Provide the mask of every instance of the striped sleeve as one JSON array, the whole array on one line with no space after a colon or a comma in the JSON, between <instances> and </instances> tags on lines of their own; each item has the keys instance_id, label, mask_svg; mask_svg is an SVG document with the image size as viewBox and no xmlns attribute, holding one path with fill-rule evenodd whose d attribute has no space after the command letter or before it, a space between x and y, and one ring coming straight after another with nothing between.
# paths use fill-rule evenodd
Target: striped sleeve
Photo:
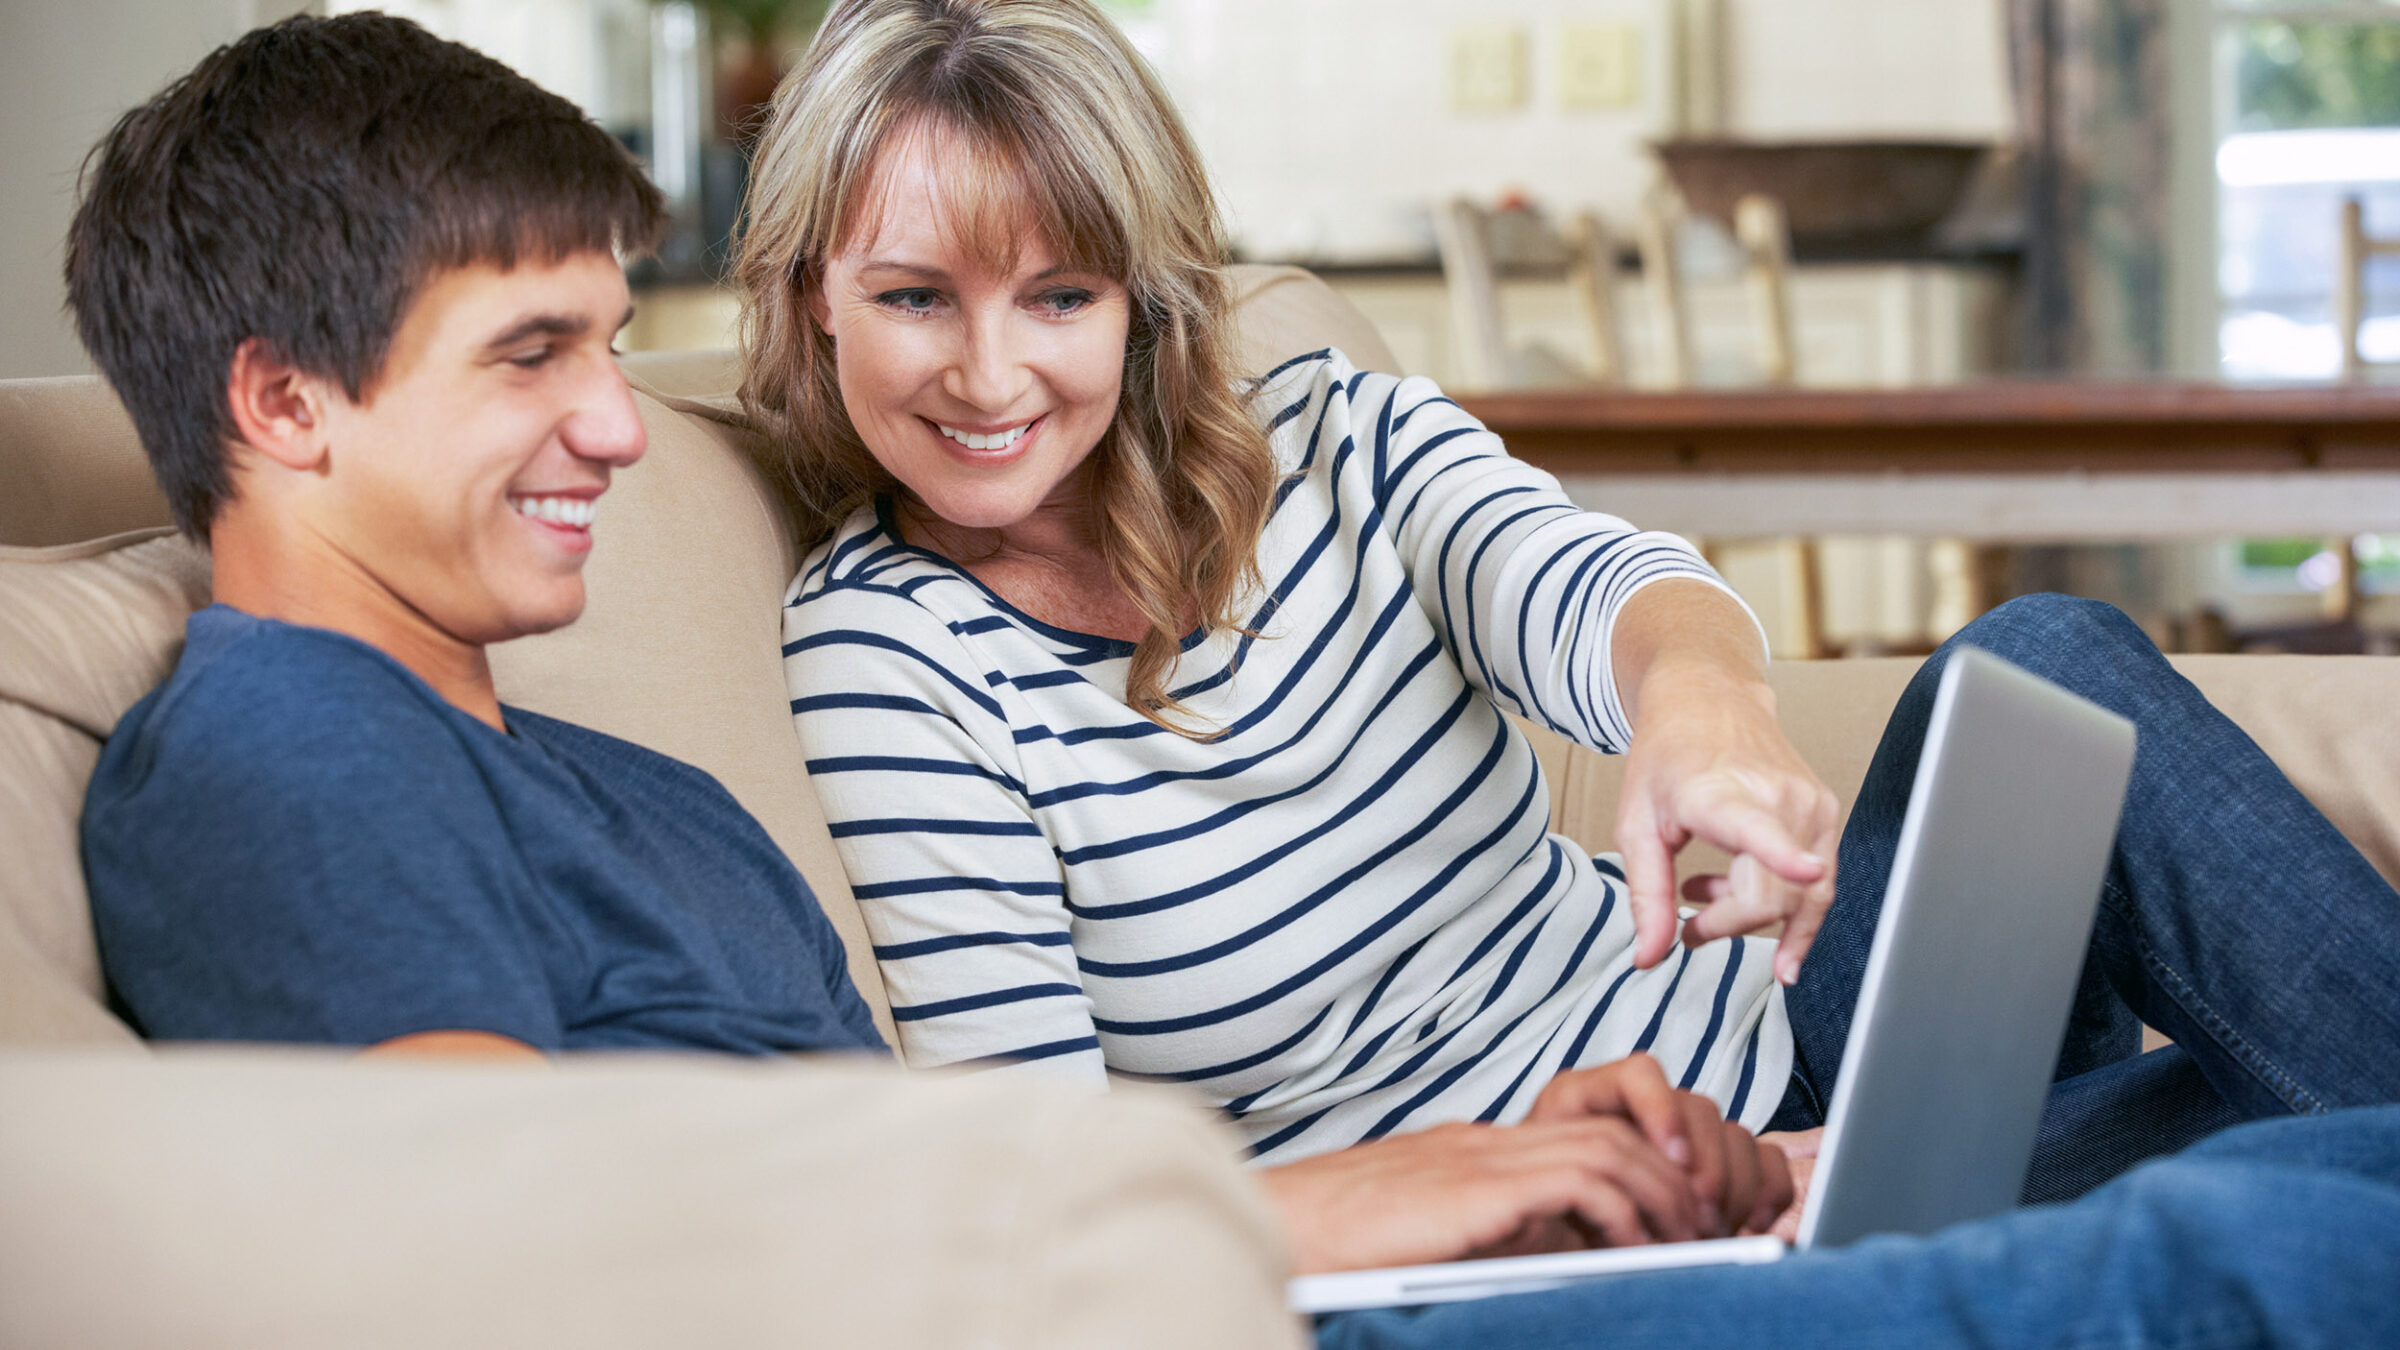
<instances>
[{"instance_id":1,"label":"striped sleeve","mask_svg":"<svg viewBox=\"0 0 2400 1350\"><path fill-rule=\"evenodd\" d=\"M1498 438L1426 380L1347 372L1329 393L1328 419L1346 418L1350 451L1336 472L1357 478L1407 568L1413 588L1467 679L1505 708L1599 750L1620 754L1631 741L1631 729L1612 670L1612 629L1631 595L1669 577L1703 581L1740 601L1687 541L1667 533L1637 531L1623 519L1578 508L1550 474L1511 458Z\"/></svg>"},{"instance_id":2,"label":"striped sleeve","mask_svg":"<svg viewBox=\"0 0 2400 1350\"><path fill-rule=\"evenodd\" d=\"M810 774L869 931L890 997L901 1053L911 1067L1037 1061L1098 1087L1106 1082L1092 1015L1071 951L1061 863L1031 815L1009 728L987 678L948 626L904 596L866 586L805 591L787 608L784 659L793 715Z\"/></svg>"}]
</instances>

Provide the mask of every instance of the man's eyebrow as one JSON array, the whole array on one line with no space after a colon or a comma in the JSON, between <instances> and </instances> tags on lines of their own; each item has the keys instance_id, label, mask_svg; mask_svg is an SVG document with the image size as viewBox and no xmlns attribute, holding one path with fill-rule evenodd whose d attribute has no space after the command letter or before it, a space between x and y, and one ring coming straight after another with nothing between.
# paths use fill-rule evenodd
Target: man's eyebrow
<instances>
[{"instance_id":1,"label":"man's eyebrow","mask_svg":"<svg viewBox=\"0 0 2400 1350\"><path fill-rule=\"evenodd\" d=\"M513 346L534 337L577 337L589 331L592 325L587 317L568 313L546 313L526 316L487 341L486 350L495 350Z\"/></svg>"},{"instance_id":2,"label":"man's eyebrow","mask_svg":"<svg viewBox=\"0 0 2400 1350\"><path fill-rule=\"evenodd\" d=\"M593 325L586 316L568 313L542 313L525 317L493 337L486 343L486 350L493 351L510 347L535 337L578 337L590 331ZM610 330L612 334L623 329L634 317L634 308L629 305L622 316Z\"/></svg>"}]
</instances>

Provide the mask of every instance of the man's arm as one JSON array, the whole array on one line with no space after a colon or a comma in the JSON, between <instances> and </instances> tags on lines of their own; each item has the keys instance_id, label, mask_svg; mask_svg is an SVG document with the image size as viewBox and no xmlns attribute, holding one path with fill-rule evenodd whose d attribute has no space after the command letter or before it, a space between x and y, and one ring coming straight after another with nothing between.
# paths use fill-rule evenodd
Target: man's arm
<instances>
[{"instance_id":1,"label":"man's arm","mask_svg":"<svg viewBox=\"0 0 2400 1350\"><path fill-rule=\"evenodd\" d=\"M400 1036L366 1047L360 1054L382 1057L411 1057L537 1060L547 1060L543 1052L522 1041L493 1033L467 1030L437 1030Z\"/></svg>"}]
</instances>

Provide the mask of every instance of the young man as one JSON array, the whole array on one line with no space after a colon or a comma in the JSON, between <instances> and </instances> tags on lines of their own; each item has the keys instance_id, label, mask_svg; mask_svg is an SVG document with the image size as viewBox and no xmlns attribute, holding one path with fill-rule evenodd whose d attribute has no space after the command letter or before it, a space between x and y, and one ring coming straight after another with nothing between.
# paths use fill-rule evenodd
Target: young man
<instances>
[{"instance_id":1,"label":"young man","mask_svg":"<svg viewBox=\"0 0 2400 1350\"><path fill-rule=\"evenodd\" d=\"M608 346L628 307L617 256L648 246L661 208L622 150L569 106L486 59L380 15L293 20L236 42L119 124L97 152L69 244L69 292L84 339L129 408L182 526L212 546L218 603L194 616L177 670L119 723L89 789L83 834L95 919L113 986L128 1016L152 1037L302 1041L456 1053L662 1046L735 1053L880 1049L829 924L765 833L704 773L621 742L499 704L483 653L490 643L571 623L581 608L593 502L643 452L643 431ZM1754 1271L1705 1271L1325 1325L1328 1345L1720 1343L1725 1340L2065 1339L2092 1331L2314 1327L2364 1342L2400 1336L2397 1311L2351 1272L2391 1251L2400 1226L2393 1119L2353 1112L2339 1130L2257 1126L2240 1152L2143 1173L2076 1206ZM1790 1199L1781 1159L1637 1059L1560 1078L1526 1125L1449 1125L1263 1173L1304 1265L1323 1268L1431 1259L1590 1235L1623 1241L1759 1225Z\"/></svg>"},{"instance_id":2,"label":"young man","mask_svg":"<svg viewBox=\"0 0 2400 1350\"><path fill-rule=\"evenodd\" d=\"M618 253L646 250L663 219L660 198L622 148L569 104L472 51L381 15L293 20L224 48L113 130L97 155L69 241L69 293L85 343L127 404L182 528L211 545L217 603L197 614L173 677L125 717L90 785L83 832L96 921L119 999L149 1034L475 1051L705 1045L739 1052L880 1047L828 922L764 831L706 774L626 743L499 705L484 647L577 618L596 502L646 440L610 345L631 311Z\"/></svg>"}]
</instances>

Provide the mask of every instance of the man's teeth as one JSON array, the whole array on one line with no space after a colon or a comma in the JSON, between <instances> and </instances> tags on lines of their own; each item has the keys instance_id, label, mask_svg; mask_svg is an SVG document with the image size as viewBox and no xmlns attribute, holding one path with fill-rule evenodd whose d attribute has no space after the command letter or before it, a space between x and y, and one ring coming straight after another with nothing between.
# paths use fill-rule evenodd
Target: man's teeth
<instances>
[{"instance_id":1,"label":"man's teeth","mask_svg":"<svg viewBox=\"0 0 2400 1350\"><path fill-rule=\"evenodd\" d=\"M544 522L579 528L588 527L593 521L597 505L592 499L552 496L510 497L510 505L521 515Z\"/></svg>"},{"instance_id":2,"label":"man's teeth","mask_svg":"<svg viewBox=\"0 0 2400 1350\"><path fill-rule=\"evenodd\" d=\"M1020 439L1032 424L1030 422L1001 432L987 435L962 431L936 423L937 428L944 437L957 441L969 450L988 450L1005 448Z\"/></svg>"}]
</instances>

